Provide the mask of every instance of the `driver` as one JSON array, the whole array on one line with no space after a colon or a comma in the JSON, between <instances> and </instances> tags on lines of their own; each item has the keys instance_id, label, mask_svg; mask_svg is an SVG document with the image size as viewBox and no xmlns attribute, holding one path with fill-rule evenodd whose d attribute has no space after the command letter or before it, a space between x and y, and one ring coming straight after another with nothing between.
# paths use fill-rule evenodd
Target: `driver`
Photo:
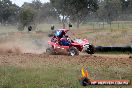
<instances>
[{"instance_id":1,"label":"driver","mask_svg":"<svg viewBox=\"0 0 132 88\"><path fill-rule=\"evenodd\" d=\"M58 30L54 32L54 35L52 39L50 40L53 42L54 42L58 43L60 40L65 34L65 32L61 30Z\"/></svg>"},{"instance_id":2,"label":"driver","mask_svg":"<svg viewBox=\"0 0 132 88\"><path fill-rule=\"evenodd\" d=\"M71 43L70 39L68 35L66 35L66 32L62 30L57 30L56 32L55 30L54 37L50 40L53 42L58 43L63 46L69 46Z\"/></svg>"},{"instance_id":3,"label":"driver","mask_svg":"<svg viewBox=\"0 0 132 88\"><path fill-rule=\"evenodd\" d=\"M69 46L71 44L70 37L69 39L68 35L65 35L64 37L60 39L60 45L65 46Z\"/></svg>"}]
</instances>

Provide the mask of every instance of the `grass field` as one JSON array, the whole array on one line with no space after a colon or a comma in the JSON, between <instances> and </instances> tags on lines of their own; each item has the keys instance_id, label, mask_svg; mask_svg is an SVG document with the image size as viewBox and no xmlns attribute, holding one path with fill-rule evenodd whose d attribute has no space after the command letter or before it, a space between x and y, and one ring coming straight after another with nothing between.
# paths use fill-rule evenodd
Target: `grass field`
<instances>
[{"instance_id":1,"label":"grass field","mask_svg":"<svg viewBox=\"0 0 132 88\"><path fill-rule=\"evenodd\" d=\"M81 76L81 68L83 67L87 67L90 74L90 78L93 79L119 79L124 79L131 80L132 82L132 74L131 76L132 70L132 59L130 58L126 55L118 55L118 58L116 55L104 56L97 55L93 56L87 56L87 55L76 57L58 56L49 56L45 54L43 55L36 55L28 54L22 55L8 54L8 56L4 55L1 55L6 62L0 69L0 78L1 84L2 82L1 88L81 88L83 87L79 84L79 80L78 80ZM131 88L131 84L130 86L91 86L87 88ZM11 59L12 61L8 60Z\"/></svg>"},{"instance_id":2,"label":"grass field","mask_svg":"<svg viewBox=\"0 0 132 88\"><path fill-rule=\"evenodd\" d=\"M66 55L48 55L42 51L45 51L46 45L45 43L50 39L47 37L51 25L45 24L40 24L37 28L38 32L34 32L28 33L26 29L24 32L19 32L17 31L17 27L11 26L3 27L2 25L0 28L0 88L81 88L83 87L79 84L79 80L78 80L81 76L81 68L83 67L87 68L90 74L90 78L93 79L127 79L132 81L132 54L124 53L126 54L120 53L122 54L103 54L87 55L83 54L79 56L71 57L70 57ZM131 24L130 24L124 28L117 29L117 25L114 24L112 30L109 27L109 25L105 25L105 28L102 29L97 26L93 28L92 24L89 23L88 25L82 25L79 30L74 27L70 30L75 34L74 36L70 35L74 38L88 38L90 42L91 42L96 46L100 45L107 46L123 46L132 45L132 35ZM132 85L128 86L90 86L87 88L131 88ZM60 25L57 24L58 29ZM23 54L25 53L30 53L28 54ZM42 53L44 54L39 54Z\"/></svg>"}]
</instances>

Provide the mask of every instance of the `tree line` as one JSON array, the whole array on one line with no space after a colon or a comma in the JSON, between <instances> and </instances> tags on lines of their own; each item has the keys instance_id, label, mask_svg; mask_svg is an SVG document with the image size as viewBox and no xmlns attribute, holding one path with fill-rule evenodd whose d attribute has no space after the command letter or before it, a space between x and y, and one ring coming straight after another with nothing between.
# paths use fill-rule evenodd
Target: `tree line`
<instances>
[{"instance_id":1,"label":"tree line","mask_svg":"<svg viewBox=\"0 0 132 88\"><path fill-rule=\"evenodd\" d=\"M65 23L67 22L72 23L76 23L76 24L78 28L80 23L81 24L91 21L98 21L110 23L113 21L117 21L132 20L132 1L130 0L49 0L51 1L47 3L43 3L39 0L34 0L30 3L25 3L20 7L15 4L14 4L9 0L0 0L0 23L3 24L14 24L19 23L21 28L23 29L24 27L32 24L36 24L44 22L48 23L61 22L65 28Z\"/></svg>"}]
</instances>

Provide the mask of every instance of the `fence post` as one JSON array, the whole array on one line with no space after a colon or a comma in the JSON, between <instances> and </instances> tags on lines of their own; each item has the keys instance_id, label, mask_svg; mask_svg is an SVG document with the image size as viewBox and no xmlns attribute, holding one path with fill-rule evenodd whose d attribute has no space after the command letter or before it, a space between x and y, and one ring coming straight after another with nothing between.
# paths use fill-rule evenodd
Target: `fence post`
<instances>
[{"instance_id":1,"label":"fence post","mask_svg":"<svg viewBox=\"0 0 132 88\"><path fill-rule=\"evenodd\" d=\"M94 22L93 24L93 31L94 29Z\"/></svg>"},{"instance_id":2,"label":"fence post","mask_svg":"<svg viewBox=\"0 0 132 88\"><path fill-rule=\"evenodd\" d=\"M111 23L110 21L110 29L112 33Z\"/></svg>"},{"instance_id":3,"label":"fence post","mask_svg":"<svg viewBox=\"0 0 132 88\"><path fill-rule=\"evenodd\" d=\"M118 31L120 26L118 22Z\"/></svg>"},{"instance_id":4,"label":"fence post","mask_svg":"<svg viewBox=\"0 0 132 88\"><path fill-rule=\"evenodd\" d=\"M103 30L104 28L104 21L103 23Z\"/></svg>"}]
</instances>

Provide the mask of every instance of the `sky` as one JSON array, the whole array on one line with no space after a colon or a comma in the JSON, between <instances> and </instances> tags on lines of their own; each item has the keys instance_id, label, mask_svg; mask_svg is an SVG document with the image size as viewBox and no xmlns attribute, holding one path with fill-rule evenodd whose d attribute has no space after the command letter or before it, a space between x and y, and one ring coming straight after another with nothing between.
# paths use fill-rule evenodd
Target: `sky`
<instances>
[{"instance_id":1,"label":"sky","mask_svg":"<svg viewBox=\"0 0 132 88\"><path fill-rule=\"evenodd\" d=\"M34 0L11 0L13 4L14 3L18 5L18 6L22 6L24 2L32 2ZM49 2L49 0L40 0L42 3Z\"/></svg>"}]
</instances>

